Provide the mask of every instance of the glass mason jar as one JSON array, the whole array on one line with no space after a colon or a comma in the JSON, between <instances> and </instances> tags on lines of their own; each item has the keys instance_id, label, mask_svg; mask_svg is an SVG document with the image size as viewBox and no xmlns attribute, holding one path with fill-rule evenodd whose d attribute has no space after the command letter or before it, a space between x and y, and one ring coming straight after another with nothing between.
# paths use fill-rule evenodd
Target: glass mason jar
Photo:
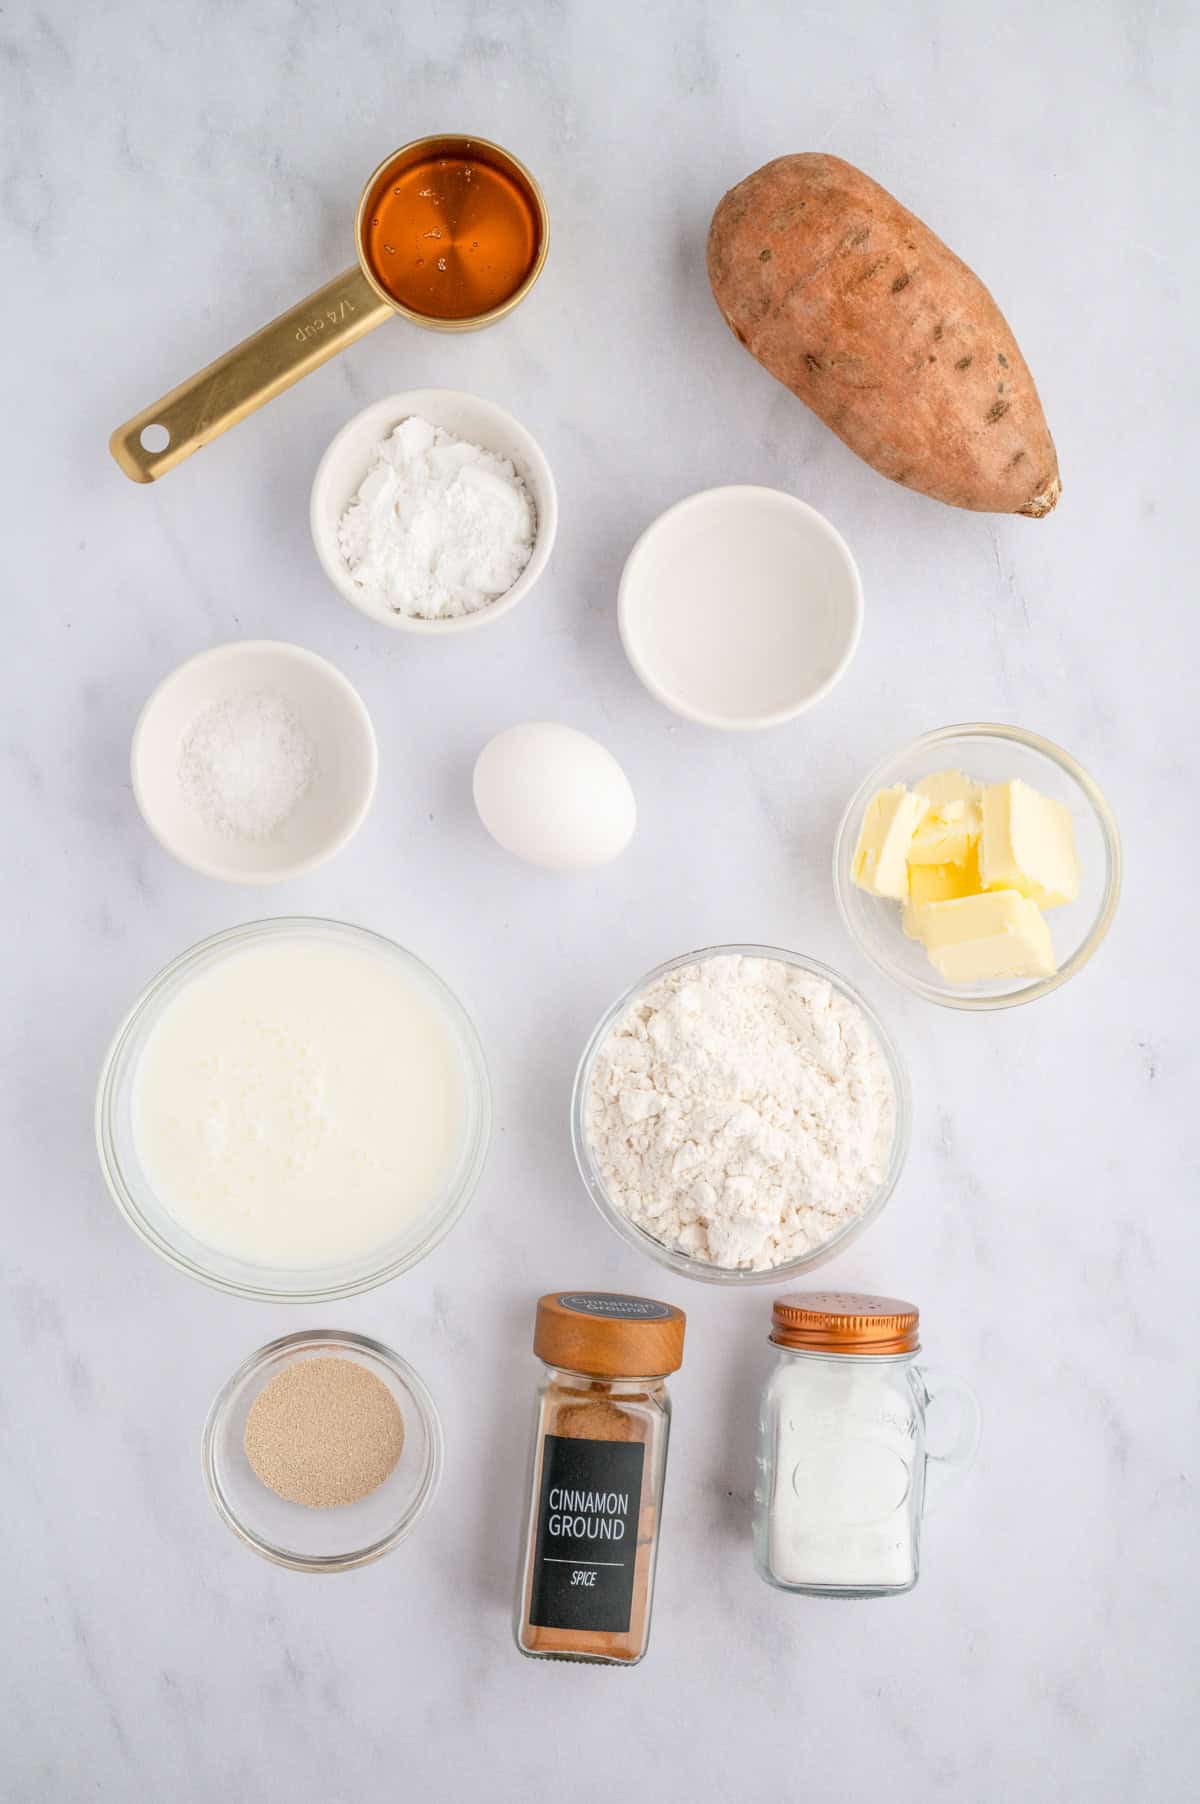
<instances>
[{"instance_id":1,"label":"glass mason jar","mask_svg":"<svg viewBox=\"0 0 1200 1804\"><path fill-rule=\"evenodd\" d=\"M648 1644L671 1411L664 1378L682 1363L685 1317L680 1310L654 1300L608 1293L570 1292L540 1298L533 1345L545 1368L538 1392L527 1514L514 1624L518 1649L528 1656L629 1665L642 1659Z\"/></svg>"},{"instance_id":2,"label":"glass mason jar","mask_svg":"<svg viewBox=\"0 0 1200 1804\"><path fill-rule=\"evenodd\" d=\"M900 1594L913 1588L919 1578L921 1519L943 1484L969 1467L979 1440L979 1407L967 1385L916 1366L918 1309L895 1299L834 1292L785 1295L774 1303L772 1340L778 1351L762 1397L754 1520L754 1556L759 1574L770 1584L789 1591L860 1598ZM926 1409L941 1398L955 1399L957 1421L952 1441L945 1452L930 1452L926 1442Z\"/></svg>"}]
</instances>

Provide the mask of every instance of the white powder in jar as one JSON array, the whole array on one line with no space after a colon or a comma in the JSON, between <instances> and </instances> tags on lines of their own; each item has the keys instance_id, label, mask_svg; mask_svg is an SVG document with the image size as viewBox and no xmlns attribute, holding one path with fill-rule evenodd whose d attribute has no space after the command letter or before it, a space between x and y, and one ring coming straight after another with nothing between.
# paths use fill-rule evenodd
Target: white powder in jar
<instances>
[{"instance_id":1,"label":"white powder in jar","mask_svg":"<svg viewBox=\"0 0 1200 1804\"><path fill-rule=\"evenodd\" d=\"M497 600L512 587L532 556L536 527L535 506L512 462L414 416L403 421L373 450L367 475L338 523L338 542L353 579L374 605L417 619L449 619L471 614Z\"/></svg>"},{"instance_id":2,"label":"white powder in jar","mask_svg":"<svg viewBox=\"0 0 1200 1804\"><path fill-rule=\"evenodd\" d=\"M777 960L721 954L670 972L637 996L610 1030L595 1059L586 1106L586 1131L601 1177L614 1205L651 1236L697 1260L729 1268L769 1269L822 1247L864 1212L885 1178L895 1132L896 1098L888 1062L864 1011L821 977Z\"/></svg>"},{"instance_id":3,"label":"white powder in jar","mask_svg":"<svg viewBox=\"0 0 1200 1804\"><path fill-rule=\"evenodd\" d=\"M197 717L182 741L177 771L181 792L209 827L228 838L266 840L286 822L309 789L316 771L316 750L310 735L284 697L273 689L261 688L237 693L214 702Z\"/></svg>"},{"instance_id":4,"label":"white powder in jar","mask_svg":"<svg viewBox=\"0 0 1200 1804\"><path fill-rule=\"evenodd\" d=\"M821 1589L907 1589L917 1580L917 1527L921 1506L919 1470L923 1454L916 1431L918 1414L886 1367L868 1356L824 1359L797 1356L785 1360L770 1384L775 1438L771 1451L773 1481L766 1530L766 1555L771 1574L780 1584Z\"/></svg>"}]
</instances>

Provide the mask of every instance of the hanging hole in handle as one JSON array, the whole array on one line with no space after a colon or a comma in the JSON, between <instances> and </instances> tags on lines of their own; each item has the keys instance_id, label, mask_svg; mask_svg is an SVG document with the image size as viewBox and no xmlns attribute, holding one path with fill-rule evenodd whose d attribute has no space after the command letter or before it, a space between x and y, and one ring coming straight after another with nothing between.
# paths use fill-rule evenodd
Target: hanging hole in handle
<instances>
[{"instance_id":1,"label":"hanging hole in handle","mask_svg":"<svg viewBox=\"0 0 1200 1804\"><path fill-rule=\"evenodd\" d=\"M139 442L143 450L152 454L157 454L166 450L171 442L169 429L160 424L151 424L144 427L139 435Z\"/></svg>"}]
</instances>

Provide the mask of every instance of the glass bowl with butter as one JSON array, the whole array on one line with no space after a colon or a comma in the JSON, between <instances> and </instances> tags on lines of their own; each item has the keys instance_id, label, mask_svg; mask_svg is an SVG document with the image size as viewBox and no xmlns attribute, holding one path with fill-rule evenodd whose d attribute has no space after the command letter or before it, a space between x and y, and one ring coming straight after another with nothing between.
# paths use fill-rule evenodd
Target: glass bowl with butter
<instances>
[{"instance_id":1,"label":"glass bowl with butter","mask_svg":"<svg viewBox=\"0 0 1200 1804\"><path fill-rule=\"evenodd\" d=\"M1121 886L1121 848L1116 822L1098 785L1066 751L1035 733L1005 725L982 723L946 727L922 736L875 767L856 791L843 816L834 848L834 886L840 912L853 939L881 971L927 1000L961 1010L989 1010L1029 1002L1058 988L1085 965L1111 925Z\"/></svg>"}]
</instances>

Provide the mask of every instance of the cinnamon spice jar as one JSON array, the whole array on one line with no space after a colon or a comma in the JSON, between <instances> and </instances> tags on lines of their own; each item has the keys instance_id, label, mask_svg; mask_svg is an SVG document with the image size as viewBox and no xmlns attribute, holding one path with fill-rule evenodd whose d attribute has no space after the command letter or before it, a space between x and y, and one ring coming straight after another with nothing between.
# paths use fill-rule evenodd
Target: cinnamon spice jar
<instances>
[{"instance_id":1,"label":"cinnamon spice jar","mask_svg":"<svg viewBox=\"0 0 1200 1804\"><path fill-rule=\"evenodd\" d=\"M514 1630L519 1650L529 1656L630 1665L644 1657L648 1643L670 1417L665 1378L682 1363L685 1319L682 1311L656 1300L602 1292L570 1292L545 1295L538 1304L533 1347L546 1369L538 1395L530 1484L530 1498Z\"/></svg>"}]
</instances>

